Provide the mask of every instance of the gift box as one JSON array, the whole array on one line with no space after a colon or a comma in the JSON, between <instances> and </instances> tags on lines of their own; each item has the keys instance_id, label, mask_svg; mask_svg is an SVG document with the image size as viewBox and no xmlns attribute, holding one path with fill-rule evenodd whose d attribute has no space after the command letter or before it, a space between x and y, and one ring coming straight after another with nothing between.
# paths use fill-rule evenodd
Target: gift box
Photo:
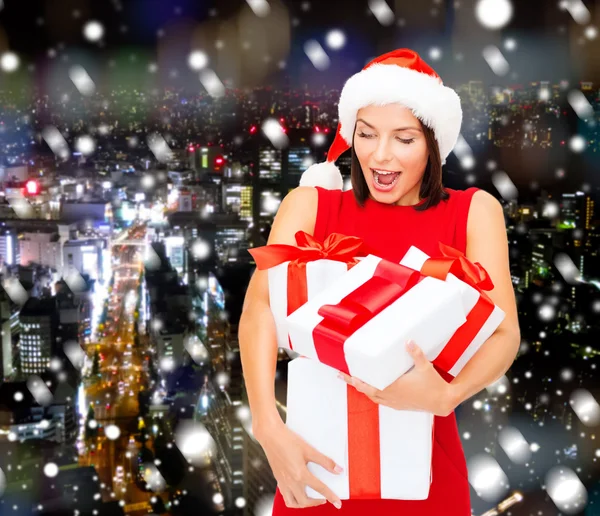
<instances>
[{"instance_id":1,"label":"gift box","mask_svg":"<svg viewBox=\"0 0 600 516\"><path fill-rule=\"evenodd\" d=\"M335 369L313 360L301 357L288 362L287 412L286 425L324 455L332 459L345 470L339 476L329 472L316 463L308 462L308 469L341 499L383 499L423 500L428 497L431 479L432 444L434 416L430 413L419 411L400 411L375 403L339 378ZM306 486L306 493L310 498L323 499L323 495Z\"/></svg>"},{"instance_id":2,"label":"gift box","mask_svg":"<svg viewBox=\"0 0 600 516\"><path fill-rule=\"evenodd\" d=\"M432 258L413 245L403 258L400 263L423 274L443 280L459 288L461 293L462 301L466 315L466 321L452 336L444 345L443 349L433 361L434 365L454 376L458 374L488 338L494 333L505 317L504 311L494 304L485 291L489 291L495 288L487 272L480 264L469 261L464 254L450 246L439 243L440 257Z\"/></svg>"},{"instance_id":3,"label":"gift box","mask_svg":"<svg viewBox=\"0 0 600 516\"><path fill-rule=\"evenodd\" d=\"M357 262L357 255L364 253L365 246L360 238L331 233L323 243L318 242L315 238L303 231L298 231L295 235L297 246L279 244L275 244L249 249L259 270L268 270L269 299L271 311L275 322L278 347L296 351L289 337L287 316L331 284L344 274Z\"/></svg>"},{"instance_id":4,"label":"gift box","mask_svg":"<svg viewBox=\"0 0 600 516\"><path fill-rule=\"evenodd\" d=\"M344 275L288 316L288 330L296 352L306 357L314 359L361 380L381 390L397 379L415 364L405 347L405 342L411 339L421 348L430 361L438 356L444 344L466 320L460 289L452 283L423 275L413 269L370 255L351 268Z\"/></svg>"}]
</instances>

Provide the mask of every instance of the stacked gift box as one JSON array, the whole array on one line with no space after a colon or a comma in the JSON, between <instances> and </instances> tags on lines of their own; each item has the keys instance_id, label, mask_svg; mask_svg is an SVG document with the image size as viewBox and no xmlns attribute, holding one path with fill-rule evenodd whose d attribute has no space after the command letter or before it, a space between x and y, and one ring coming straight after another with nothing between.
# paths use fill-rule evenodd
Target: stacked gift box
<instances>
[{"instance_id":1,"label":"stacked gift box","mask_svg":"<svg viewBox=\"0 0 600 516\"><path fill-rule=\"evenodd\" d=\"M333 490L340 499L370 499L377 498L419 500L427 498L432 479L431 462L434 416L428 412L399 410L376 404L338 377L339 370L383 390L415 365L403 344L412 339L437 367L455 376L503 321L504 314L487 295L494 285L481 265L472 263L459 251L441 243L439 256L431 258L416 247L411 247L399 264L376 257L355 237L332 234L322 244L303 232L297 232L295 246L271 245L251 250L259 269L268 269L270 304L276 326L278 346L291 349L302 356L289 362L288 377L287 425L311 445L343 467L345 473L335 476L313 462L308 464L309 470ZM308 497L323 498L321 494L307 487Z\"/></svg>"}]
</instances>

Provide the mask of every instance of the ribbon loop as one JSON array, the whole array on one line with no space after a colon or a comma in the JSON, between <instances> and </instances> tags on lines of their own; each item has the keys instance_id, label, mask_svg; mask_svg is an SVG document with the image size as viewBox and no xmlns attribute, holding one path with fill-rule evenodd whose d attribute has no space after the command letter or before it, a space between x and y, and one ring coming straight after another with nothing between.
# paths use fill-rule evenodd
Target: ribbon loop
<instances>
[{"instance_id":1,"label":"ribbon loop","mask_svg":"<svg viewBox=\"0 0 600 516\"><path fill-rule=\"evenodd\" d=\"M472 263L461 251L440 242L439 247L442 254L441 258L431 258L426 260L421 270L422 274L445 280L448 273L452 273L459 279L477 290L480 296L477 302L467 316L467 321L454 333L441 352L433 362L436 367L448 373L474 339L494 310L495 305L485 291L491 291L494 287L492 280L483 266L479 262Z\"/></svg>"},{"instance_id":2,"label":"ribbon loop","mask_svg":"<svg viewBox=\"0 0 600 516\"><path fill-rule=\"evenodd\" d=\"M373 275L366 281L335 305L322 305L317 312L324 318L313 330L313 339L319 361L345 373L349 372L344 353L344 343L351 335L398 299L425 277L418 271L386 260L380 260Z\"/></svg>"},{"instance_id":3,"label":"ribbon loop","mask_svg":"<svg viewBox=\"0 0 600 516\"><path fill-rule=\"evenodd\" d=\"M402 286L375 275L343 299L336 305L323 305L317 312L326 320L328 325L348 337L355 331L401 296L404 290Z\"/></svg>"},{"instance_id":4,"label":"ribbon loop","mask_svg":"<svg viewBox=\"0 0 600 516\"><path fill-rule=\"evenodd\" d=\"M362 239L337 233L330 234L322 245L311 235L303 231L298 231L295 235L297 246L285 244L272 244L247 250L252 255L259 270L269 269L288 261L295 265L321 259L355 263L354 257L365 247Z\"/></svg>"},{"instance_id":5,"label":"ribbon loop","mask_svg":"<svg viewBox=\"0 0 600 516\"><path fill-rule=\"evenodd\" d=\"M436 258L428 258L421 269L422 274L440 279L445 280L448 274L452 273L458 278L481 292L493 290L494 286L489 274L479 262L472 263L461 251L440 242L439 246L442 257Z\"/></svg>"}]
</instances>

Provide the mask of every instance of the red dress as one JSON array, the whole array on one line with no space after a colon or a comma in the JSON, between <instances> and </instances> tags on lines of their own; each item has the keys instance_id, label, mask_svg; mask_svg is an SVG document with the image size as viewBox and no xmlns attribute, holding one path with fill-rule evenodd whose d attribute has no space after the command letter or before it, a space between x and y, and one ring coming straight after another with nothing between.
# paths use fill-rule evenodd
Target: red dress
<instances>
[{"instance_id":1,"label":"red dress","mask_svg":"<svg viewBox=\"0 0 600 516\"><path fill-rule=\"evenodd\" d=\"M437 246L440 241L465 253L467 220L471 197L478 188L470 188L464 191L446 188L450 198L425 211L417 211L411 206L386 205L368 198L362 208L356 202L352 191L328 190L318 187L318 209L314 234L315 238L322 241L332 232L361 237L368 246L381 257L398 263L412 244L431 256L439 255ZM465 457L458 432L455 413L445 417L435 417L432 462L432 483L427 500L343 500L341 511L329 503L320 506L301 509L287 508L279 490L275 494L272 516L279 516L303 514L314 516L340 515L349 516L381 515L416 516L471 516L470 491ZM448 381L452 380L450 376L438 371Z\"/></svg>"}]
</instances>

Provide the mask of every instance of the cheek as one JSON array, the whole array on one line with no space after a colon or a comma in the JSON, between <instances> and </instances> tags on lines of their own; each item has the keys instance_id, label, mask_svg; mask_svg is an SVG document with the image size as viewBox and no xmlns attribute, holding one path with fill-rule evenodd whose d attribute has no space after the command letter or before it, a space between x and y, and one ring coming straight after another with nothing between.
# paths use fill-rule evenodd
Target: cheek
<instances>
[{"instance_id":1,"label":"cheek","mask_svg":"<svg viewBox=\"0 0 600 516\"><path fill-rule=\"evenodd\" d=\"M407 168L414 169L419 169L419 171L427 164L428 158L427 147L419 145L420 146L415 145L414 148L410 148L414 146L409 144L408 149L398 158L405 164Z\"/></svg>"},{"instance_id":2,"label":"cheek","mask_svg":"<svg viewBox=\"0 0 600 516\"><path fill-rule=\"evenodd\" d=\"M354 148L354 152L359 161L362 165L368 158L371 152L368 143L362 142L357 142L355 139Z\"/></svg>"}]
</instances>

